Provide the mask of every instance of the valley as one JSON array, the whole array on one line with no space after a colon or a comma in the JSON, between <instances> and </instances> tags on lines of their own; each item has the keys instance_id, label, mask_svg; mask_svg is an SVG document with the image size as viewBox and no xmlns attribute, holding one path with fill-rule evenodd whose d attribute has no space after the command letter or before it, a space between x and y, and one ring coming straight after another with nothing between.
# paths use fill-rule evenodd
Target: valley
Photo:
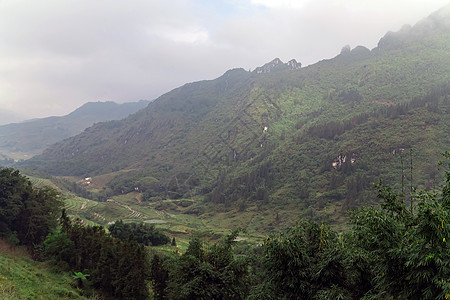
<instances>
[{"instance_id":1,"label":"valley","mask_svg":"<svg viewBox=\"0 0 450 300\"><path fill-rule=\"evenodd\" d=\"M69 115L0 126L0 160L6 168L0 168L0 245L19 250L22 244L35 259L49 262L64 274L60 290L38 291L51 296L55 293L74 298L89 296L104 299L372 299L447 299L450 295L449 239L450 170L450 9L449 5L413 25L384 35L373 49L345 46L335 57L305 66L293 59L285 63L277 57L252 71L241 68L230 69L215 79L191 82L167 92L153 101L118 105L114 103L89 103ZM35 274L40 266L19 255L17 269L1 269L0 284L6 281L8 290L0 290L0 295L20 295L37 287L14 290L13 286L29 268ZM13 259L5 250L0 259L9 265ZM109 108L110 116L98 117Z\"/></svg>"},{"instance_id":2,"label":"valley","mask_svg":"<svg viewBox=\"0 0 450 300\"><path fill-rule=\"evenodd\" d=\"M154 224L172 238L175 237L180 248L185 249L191 237L195 233L212 240L218 240L234 229L241 227L245 228L246 232L243 236L248 241L254 243L261 243L265 237L264 233L269 232L279 225L287 226L286 220L293 220L297 217L287 208L283 210L277 210L277 213L270 213L254 207L250 207L244 212L215 207L215 212L210 212L211 208L200 199L166 199L153 202L142 201L142 194L138 192L132 192L122 195L113 196L102 202L92 200L78 196L71 192L65 190L65 207L69 215L73 218L80 219L83 224L94 226L99 225L107 227L119 219L125 222L141 222L149 224ZM41 179L37 177L29 176L35 186L51 185L56 187L51 180ZM94 191L102 187L96 183L96 177L91 178L92 185L85 190ZM83 180L77 180L77 178L69 178L82 184Z\"/></svg>"},{"instance_id":3,"label":"valley","mask_svg":"<svg viewBox=\"0 0 450 300\"><path fill-rule=\"evenodd\" d=\"M321 61L311 66L292 69L277 58L263 67L264 72L249 72L242 69L231 69L217 79L190 83L164 94L145 108L122 120L98 123L76 136L52 145L41 154L19 164L19 168L50 174L55 177L68 176L75 182L87 177L93 177L92 186L84 186L92 194L90 198L102 201L95 212L110 221L117 216L129 216L131 211L113 202L106 204L111 211L117 211L111 218L101 212L109 198L131 208L138 214L177 225L176 219L189 218L196 219L192 224L220 224L226 228L243 226L260 235L296 223L299 218L307 217L318 222L326 221L339 228L345 227L347 210L377 203L373 187L380 179L400 190L398 178L406 177L416 188L431 189L438 187L442 178L434 168L450 143L449 95L450 61L442 58L448 57L449 31L440 25L441 17L437 14L405 31L386 34L372 51L361 46L343 51L333 59ZM238 222L231 221L236 214Z\"/></svg>"}]
</instances>

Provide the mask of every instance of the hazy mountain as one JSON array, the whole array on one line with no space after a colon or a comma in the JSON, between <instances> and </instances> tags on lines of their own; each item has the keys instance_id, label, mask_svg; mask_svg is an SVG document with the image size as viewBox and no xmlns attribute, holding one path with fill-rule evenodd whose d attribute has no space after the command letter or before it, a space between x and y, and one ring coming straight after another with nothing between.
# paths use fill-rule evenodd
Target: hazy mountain
<instances>
[{"instance_id":1,"label":"hazy mountain","mask_svg":"<svg viewBox=\"0 0 450 300\"><path fill-rule=\"evenodd\" d=\"M125 169L129 172L117 176L107 193L124 191L138 187L150 198L204 196L207 201L245 210L247 202L257 202L264 206L290 205L296 210L319 217L328 217L355 205L374 200L374 191L367 192L371 183L382 177L388 182L396 182L401 177L411 150L414 167L413 180L415 185L434 187L439 180L435 167L440 155L450 144L449 96L450 92L450 32L448 11L444 8L412 27L405 27L398 32L386 34L373 51L361 46L352 49L346 48L334 58L303 68L297 63L285 64L277 59L251 72L240 69L229 70L218 79L187 84L160 97L144 109L122 120L96 124L77 136L51 146L43 154L28 161L25 166L58 175L89 176L114 172Z\"/></svg>"},{"instance_id":2,"label":"hazy mountain","mask_svg":"<svg viewBox=\"0 0 450 300\"><path fill-rule=\"evenodd\" d=\"M85 104L68 115L60 117L50 117L25 121L20 123L16 123L0 126L0 153L18 153L31 155L40 153L50 145L57 142L80 133L85 129L97 122L121 119L147 106L151 102L142 100L143 101L120 104L112 102L90 102Z\"/></svg>"}]
</instances>

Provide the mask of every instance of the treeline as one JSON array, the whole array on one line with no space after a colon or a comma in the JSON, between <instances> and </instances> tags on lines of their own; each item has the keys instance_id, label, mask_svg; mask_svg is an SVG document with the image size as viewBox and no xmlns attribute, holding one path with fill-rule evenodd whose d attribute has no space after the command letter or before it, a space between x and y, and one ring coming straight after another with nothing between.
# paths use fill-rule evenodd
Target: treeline
<instances>
[{"instance_id":1,"label":"treeline","mask_svg":"<svg viewBox=\"0 0 450 300\"><path fill-rule=\"evenodd\" d=\"M43 244L43 254L45 258L52 260L63 270L69 270L87 276L89 285L101 291L105 296L123 299L145 299L149 298L148 282L149 274L148 255L144 245L140 244L131 236L123 241L108 234L102 226L85 226L78 222L71 222L63 210L60 220L61 230L48 236Z\"/></svg>"},{"instance_id":2,"label":"treeline","mask_svg":"<svg viewBox=\"0 0 450 300\"><path fill-rule=\"evenodd\" d=\"M335 101L339 103L357 103L364 99L363 98L356 88L348 88L343 90L342 90L338 93L334 92L328 93L328 95L324 98L328 98L330 100Z\"/></svg>"},{"instance_id":3,"label":"treeline","mask_svg":"<svg viewBox=\"0 0 450 300\"><path fill-rule=\"evenodd\" d=\"M236 178L229 178L226 173L220 175L217 185L207 197L208 201L216 203L221 203L226 205L241 200L241 210L246 206L246 202L255 200L267 204L269 201L269 189L272 185L274 181L273 167L271 162L270 161L262 163L256 170L243 174ZM264 154L259 157L264 157Z\"/></svg>"},{"instance_id":4,"label":"treeline","mask_svg":"<svg viewBox=\"0 0 450 300\"><path fill-rule=\"evenodd\" d=\"M134 192L139 192L143 201L150 201L155 198L161 198L168 197L174 199L182 198L183 195L187 186L191 187L199 185L199 181L198 178L191 178L189 174L179 174L175 177L167 184L162 184L159 180L154 177L149 175L142 171L134 172L129 172L120 174L111 179L102 190L95 192L90 191L80 184L60 178L52 178L58 185L81 197L95 201L102 202L106 201L109 197Z\"/></svg>"},{"instance_id":5,"label":"treeline","mask_svg":"<svg viewBox=\"0 0 450 300\"><path fill-rule=\"evenodd\" d=\"M322 124L313 125L308 130L309 135L317 137L331 140L347 131L352 129L359 125L364 123L371 118L389 118L394 119L406 114L412 110L421 107L426 107L428 111L437 113L439 110L439 104L441 100L444 106L449 106L450 84L445 84L432 90L425 95L420 97L414 97L411 101L377 109L371 113L362 113L342 121L333 121ZM353 92L347 93L342 94L347 97L351 97L352 101L356 97Z\"/></svg>"},{"instance_id":6,"label":"treeline","mask_svg":"<svg viewBox=\"0 0 450 300\"><path fill-rule=\"evenodd\" d=\"M23 244L31 247L35 244L42 243L45 238L57 224L57 219L63 204L61 200L61 195L53 189L48 187L38 188L34 187L30 181L16 170L9 168L0 168L0 238L5 238L14 244Z\"/></svg>"},{"instance_id":7,"label":"treeline","mask_svg":"<svg viewBox=\"0 0 450 300\"><path fill-rule=\"evenodd\" d=\"M351 228L348 233L339 234L326 224L303 221L281 233L270 235L260 247L252 248L239 252L235 239L237 231L230 235L223 241L211 246L196 238L190 242L188 250L182 255L163 257L159 255L153 255L150 274L156 299L435 299L447 299L450 295L450 183L450 172L446 172L446 183L440 192L414 192L409 195L393 192L391 188L378 184L378 196L382 201L381 208L367 207L353 211L350 218ZM445 156L450 159L450 152Z\"/></svg>"},{"instance_id":8,"label":"treeline","mask_svg":"<svg viewBox=\"0 0 450 300\"><path fill-rule=\"evenodd\" d=\"M69 181L62 178L52 178L52 182L53 181L59 186L75 194L80 197L91 200L95 201L102 202L106 201L111 194L109 194L105 191L95 192L91 192L81 185L75 182Z\"/></svg>"},{"instance_id":9,"label":"treeline","mask_svg":"<svg viewBox=\"0 0 450 300\"><path fill-rule=\"evenodd\" d=\"M116 176L111 180L107 183L106 192L112 195L117 195L124 194L136 191L142 193L142 199L146 201L153 197L164 197L166 192L165 187L161 184L159 180L145 172L141 171L133 171L131 172L124 173Z\"/></svg>"},{"instance_id":10,"label":"treeline","mask_svg":"<svg viewBox=\"0 0 450 300\"><path fill-rule=\"evenodd\" d=\"M156 229L153 224L133 223L124 223L121 219L108 227L108 229L112 236L116 237L123 241L131 238L135 239L138 243L148 245L154 245L152 246L163 245L169 243L170 238L164 234L161 230Z\"/></svg>"},{"instance_id":11,"label":"treeline","mask_svg":"<svg viewBox=\"0 0 450 300\"><path fill-rule=\"evenodd\" d=\"M60 193L49 187L35 188L30 181L17 170L6 168L0 168L0 238L4 238L12 244L26 245L36 259L45 259L54 261L60 270L71 271L78 275L81 283L81 278L89 278L87 286L100 290L105 296L123 299L147 299L149 295L148 283L149 277L149 260L147 251L143 244L159 245L168 243L170 239L152 225L136 224L125 224L120 221L110 227L112 235L100 226L86 226L80 221L71 222L63 209L63 204Z\"/></svg>"},{"instance_id":12,"label":"treeline","mask_svg":"<svg viewBox=\"0 0 450 300\"><path fill-rule=\"evenodd\" d=\"M252 275L249 256L235 255L233 251L236 243L235 239L240 231L236 230L222 240L212 245L207 244L198 237L193 237L185 253L181 255L165 256L154 254L151 263L151 267L150 277L152 284L155 299L245 299L249 294L252 283Z\"/></svg>"}]
</instances>

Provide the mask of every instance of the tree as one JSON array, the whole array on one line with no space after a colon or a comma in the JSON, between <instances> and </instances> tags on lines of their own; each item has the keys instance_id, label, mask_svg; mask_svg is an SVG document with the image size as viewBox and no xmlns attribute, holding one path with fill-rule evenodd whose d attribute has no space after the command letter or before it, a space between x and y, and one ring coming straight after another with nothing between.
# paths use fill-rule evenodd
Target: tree
<instances>
[{"instance_id":1,"label":"tree","mask_svg":"<svg viewBox=\"0 0 450 300\"><path fill-rule=\"evenodd\" d=\"M58 223L57 219L60 213L62 207L61 194L54 189L49 187L45 187L38 189L33 189L27 198L24 199L24 206L21 212L14 221L14 226L16 229L20 240L25 244L29 245L42 243L46 236L56 227Z\"/></svg>"},{"instance_id":2,"label":"tree","mask_svg":"<svg viewBox=\"0 0 450 300\"><path fill-rule=\"evenodd\" d=\"M137 243L133 237L131 237L122 243L122 247L119 248L117 269L113 277L114 296L123 299L148 299L149 293L147 286L149 278L149 266L147 253L143 245Z\"/></svg>"},{"instance_id":3,"label":"tree","mask_svg":"<svg viewBox=\"0 0 450 300\"><path fill-rule=\"evenodd\" d=\"M166 261L165 265L169 272L166 291L170 299L241 299L245 298L249 290L249 278L248 274L249 260L245 258L235 257L232 251L235 239L239 231L234 231L223 240L211 246L206 245L197 237L192 238L189 244L187 251L182 255Z\"/></svg>"},{"instance_id":4,"label":"tree","mask_svg":"<svg viewBox=\"0 0 450 300\"><path fill-rule=\"evenodd\" d=\"M252 291L252 298L274 299L278 298L295 299L352 299L354 285L348 279L349 275L348 258L348 252L342 247L337 234L328 225L312 222L300 221L297 226L288 229L285 233L281 233L270 236L263 245L264 253L263 265L264 269L264 281Z\"/></svg>"},{"instance_id":5,"label":"tree","mask_svg":"<svg viewBox=\"0 0 450 300\"><path fill-rule=\"evenodd\" d=\"M44 239L57 224L57 219L62 206L61 195L55 190L49 187L44 187L39 189L32 186L31 182L17 171L9 168L0 168L0 236L10 237L14 236L23 244L30 246L34 244L42 243Z\"/></svg>"},{"instance_id":6,"label":"tree","mask_svg":"<svg viewBox=\"0 0 450 300\"><path fill-rule=\"evenodd\" d=\"M147 253L143 245L137 243L132 235L124 241L122 241L107 234L104 228L100 226L85 226L76 221L72 223L63 209L60 220L61 228L61 232L54 234L48 236L44 243L44 252L47 256L67 263L72 271L77 272L81 269L83 273L89 272L91 275L89 279L93 286L101 290L110 296L122 299L147 299L149 295L147 284L149 280L149 267Z\"/></svg>"},{"instance_id":7,"label":"tree","mask_svg":"<svg viewBox=\"0 0 450 300\"><path fill-rule=\"evenodd\" d=\"M65 262L67 263L71 261L71 257L72 257L75 245L72 240L68 237L66 233L62 232L63 233L59 232L48 235L43 244L44 246L43 253L45 257L53 259L58 263Z\"/></svg>"},{"instance_id":8,"label":"tree","mask_svg":"<svg viewBox=\"0 0 450 300\"><path fill-rule=\"evenodd\" d=\"M113 224L108 227L111 235L120 239L123 241L127 239L132 235L138 243L154 245L154 246L166 244L170 242L170 238L164 234L161 230L155 228L154 224L134 223L124 223L120 219Z\"/></svg>"},{"instance_id":9,"label":"tree","mask_svg":"<svg viewBox=\"0 0 450 300\"><path fill-rule=\"evenodd\" d=\"M152 283L153 290L155 299L166 299L167 297L166 289L167 285L166 283L169 277L169 272L164 266L164 257L154 253L150 266L150 279Z\"/></svg>"},{"instance_id":10,"label":"tree","mask_svg":"<svg viewBox=\"0 0 450 300\"><path fill-rule=\"evenodd\" d=\"M101 289L108 292L108 293L113 294L115 288L113 284L115 277L118 272L118 265L117 263L119 259L118 257L119 253L120 245L115 239L109 238L104 238L102 242L101 248L100 255L97 262L93 268L91 279L94 287Z\"/></svg>"},{"instance_id":11,"label":"tree","mask_svg":"<svg viewBox=\"0 0 450 300\"><path fill-rule=\"evenodd\" d=\"M14 221L22 211L24 207L24 199L28 198L32 191L31 183L26 178L20 174L18 170L14 170L10 168L0 168L0 234L5 237L9 237L15 229L13 226Z\"/></svg>"},{"instance_id":12,"label":"tree","mask_svg":"<svg viewBox=\"0 0 450 300\"><path fill-rule=\"evenodd\" d=\"M382 202L380 210L373 208L363 208L352 215L354 247L366 254L366 258L371 266L373 286L367 297L383 297L390 296L402 299L443 299L450 296L450 226L449 222L450 218L450 176L447 170L446 181L441 192L427 192L423 191L411 196L411 201L415 201L416 205L411 204L411 209L407 209L404 202L405 194L401 193L396 193L389 187L378 184L378 195ZM444 157L450 158L448 151Z\"/></svg>"}]
</instances>

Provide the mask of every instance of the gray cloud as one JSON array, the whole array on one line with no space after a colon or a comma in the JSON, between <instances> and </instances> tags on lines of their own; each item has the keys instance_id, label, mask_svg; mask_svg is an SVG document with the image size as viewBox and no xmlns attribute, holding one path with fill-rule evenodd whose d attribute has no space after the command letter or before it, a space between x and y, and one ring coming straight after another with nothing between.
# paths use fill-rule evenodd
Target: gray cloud
<instances>
[{"instance_id":1,"label":"gray cloud","mask_svg":"<svg viewBox=\"0 0 450 300\"><path fill-rule=\"evenodd\" d=\"M250 1L224 0L217 1L191 0L150 1L146 0L123 1L53 0L28 1L22 0L0 0L0 109L7 109L32 117L66 114L87 101L110 100L120 102L154 98L184 83L217 77L228 69L236 67L254 68L276 57L286 60L294 58L306 65L335 56L345 44L360 45L373 48L387 30L397 30L405 23L412 24L446 4L446 1L436 0L419 1L409 0L388 1L384 0L314 0L290 1L254 0Z\"/></svg>"}]
</instances>

